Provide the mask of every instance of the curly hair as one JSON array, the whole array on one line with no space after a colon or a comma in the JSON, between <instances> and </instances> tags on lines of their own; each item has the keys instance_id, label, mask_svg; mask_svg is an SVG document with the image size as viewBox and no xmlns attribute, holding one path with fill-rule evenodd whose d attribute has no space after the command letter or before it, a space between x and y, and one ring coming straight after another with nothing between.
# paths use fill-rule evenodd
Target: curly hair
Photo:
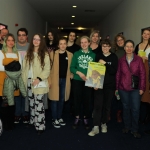
<instances>
[{"instance_id":1,"label":"curly hair","mask_svg":"<svg viewBox=\"0 0 150 150\"><path fill-rule=\"evenodd\" d=\"M40 44L38 50L38 56L41 63L41 68L43 69L45 65L44 61L45 57L45 54L48 54L49 56L49 53L46 46L45 40L42 35L38 33L39 34L34 34L34 36L33 36L28 49L27 52L25 59L26 59L26 64L28 61L29 65L30 66L34 58L34 52L33 54L34 50L33 39L35 35L38 35L40 39Z\"/></svg>"}]
</instances>

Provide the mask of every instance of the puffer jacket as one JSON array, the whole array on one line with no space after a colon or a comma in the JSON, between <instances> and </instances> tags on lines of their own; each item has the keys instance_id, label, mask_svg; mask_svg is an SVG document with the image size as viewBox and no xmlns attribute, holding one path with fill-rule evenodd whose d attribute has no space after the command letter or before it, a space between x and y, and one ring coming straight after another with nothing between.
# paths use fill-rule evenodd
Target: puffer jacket
<instances>
[{"instance_id":1,"label":"puffer jacket","mask_svg":"<svg viewBox=\"0 0 150 150\"><path fill-rule=\"evenodd\" d=\"M116 90L121 90L130 91L134 89L131 88L131 72L132 72L132 74L138 76L139 78L139 90L141 90L145 91L146 85L146 73L145 68L143 62L141 58L135 54L133 54L133 59L128 67L127 61L126 58L126 54L121 58L120 59L118 64L118 68L116 76ZM130 67L130 69L129 71L129 67ZM131 71L130 73L130 71L131 70Z\"/></svg>"},{"instance_id":2,"label":"puffer jacket","mask_svg":"<svg viewBox=\"0 0 150 150\"><path fill-rule=\"evenodd\" d=\"M14 105L14 91L19 89L23 97L26 97L27 95L26 89L24 85L24 83L22 79L21 72L21 70L19 71L10 72L12 71L6 71L7 78L5 78L4 83L3 92L3 96L6 96L8 100L8 104L9 106Z\"/></svg>"}]
</instances>

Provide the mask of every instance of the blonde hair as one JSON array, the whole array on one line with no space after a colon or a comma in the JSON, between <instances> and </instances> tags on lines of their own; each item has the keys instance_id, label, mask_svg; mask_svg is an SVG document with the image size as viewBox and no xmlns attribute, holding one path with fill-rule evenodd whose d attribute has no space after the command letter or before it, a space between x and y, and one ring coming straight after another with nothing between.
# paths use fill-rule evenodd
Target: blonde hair
<instances>
[{"instance_id":1,"label":"blonde hair","mask_svg":"<svg viewBox=\"0 0 150 150\"><path fill-rule=\"evenodd\" d=\"M97 42L98 45L100 41L100 34L98 30L94 30L90 35L90 41L92 41L92 39L93 35L97 33L99 38Z\"/></svg>"},{"instance_id":2,"label":"blonde hair","mask_svg":"<svg viewBox=\"0 0 150 150\"><path fill-rule=\"evenodd\" d=\"M90 44L90 38L87 36L82 36L80 39L80 43L83 38L87 39Z\"/></svg>"},{"instance_id":3,"label":"blonde hair","mask_svg":"<svg viewBox=\"0 0 150 150\"><path fill-rule=\"evenodd\" d=\"M7 53L8 49L7 51L7 46L6 42L10 36L11 37L12 37L14 41L14 45L12 49L13 53L17 53L18 52L16 46L15 39L13 34L9 33L9 35L8 33L4 40L2 50L3 53Z\"/></svg>"}]
</instances>

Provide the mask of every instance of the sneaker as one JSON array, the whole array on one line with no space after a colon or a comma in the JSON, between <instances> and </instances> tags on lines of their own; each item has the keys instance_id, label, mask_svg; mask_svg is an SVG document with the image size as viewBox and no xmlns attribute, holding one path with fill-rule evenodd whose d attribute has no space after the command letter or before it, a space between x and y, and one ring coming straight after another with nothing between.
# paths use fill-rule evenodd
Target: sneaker
<instances>
[{"instance_id":1,"label":"sneaker","mask_svg":"<svg viewBox=\"0 0 150 150\"><path fill-rule=\"evenodd\" d=\"M99 134L99 127L98 126L94 126L91 132L88 133L89 136L96 136L94 135Z\"/></svg>"},{"instance_id":2,"label":"sneaker","mask_svg":"<svg viewBox=\"0 0 150 150\"><path fill-rule=\"evenodd\" d=\"M15 116L15 120L14 123L18 124L21 119L21 117L19 116Z\"/></svg>"},{"instance_id":3,"label":"sneaker","mask_svg":"<svg viewBox=\"0 0 150 150\"><path fill-rule=\"evenodd\" d=\"M57 119L55 120L53 120L52 123L55 128L60 128L61 127Z\"/></svg>"},{"instance_id":4,"label":"sneaker","mask_svg":"<svg viewBox=\"0 0 150 150\"><path fill-rule=\"evenodd\" d=\"M29 119L28 116L23 116L23 123L26 123L24 124L29 123Z\"/></svg>"},{"instance_id":5,"label":"sneaker","mask_svg":"<svg viewBox=\"0 0 150 150\"><path fill-rule=\"evenodd\" d=\"M134 137L139 139L140 137L141 139L141 135L137 132L131 132L131 135L132 133Z\"/></svg>"},{"instance_id":6,"label":"sneaker","mask_svg":"<svg viewBox=\"0 0 150 150\"><path fill-rule=\"evenodd\" d=\"M85 127L85 129L89 129L90 128L89 125L89 119L85 119L85 117L83 121L85 122L83 122Z\"/></svg>"},{"instance_id":7,"label":"sneaker","mask_svg":"<svg viewBox=\"0 0 150 150\"><path fill-rule=\"evenodd\" d=\"M61 126L65 126L66 124L61 117L59 120L58 118L58 121Z\"/></svg>"},{"instance_id":8,"label":"sneaker","mask_svg":"<svg viewBox=\"0 0 150 150\"><path fill-rule=\"evenodd\" d=\"M103 133L107 133L107 127L106 122L105 124L101 124L101 132Z\"/></svg>"},{"instance_id":9,"label":"sneaker","mask_svg":"<svg viewBox=\"0 0 150 150\"><path fill-rule=\"evenodd\" d=\"M72 127L74 128L72 129L75 129L79 126L80 120L79 118L75 118L75 119L74 123Z\"/></svg>"}]
</instances>

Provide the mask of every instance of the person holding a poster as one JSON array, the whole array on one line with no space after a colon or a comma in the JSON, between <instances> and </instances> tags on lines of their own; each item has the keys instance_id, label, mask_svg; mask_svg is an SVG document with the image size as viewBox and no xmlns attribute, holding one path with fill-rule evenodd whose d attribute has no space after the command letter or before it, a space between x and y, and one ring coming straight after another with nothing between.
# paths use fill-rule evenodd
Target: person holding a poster
<instances>
[{"instance_id":1,"label":"person holding a poster","mask_svg":"<svg viewBox=\"0 0 150 150\"><path fill-rule=\"evenodd\" d=\"M94 94L94 105L93 118L93 122L94 126L91 132L88 133L89 136L94 136L99 133L99 126L101 126L101 131L102 133L106 133L107 131L107 127L106 123L108 122L108 118L110 110L111 105L111 101L113 97L115 90L115 78L117 70L118 64L118 59L116 55L110 51L111 47L111 44L109 40L107 39L105 40L103 40L101 44L102 46L102 54L97 55L96 58L96 62L98 62L104 65L105 65L106 69L103 86L103 89L93 88L95 89Z\"/></svg>"},{"instance_id":2,"label":"person holding a poster","mask_svg":"<svg viewBox=\"0 0 150 150\"><path fill-rule=\"evenodd\" d=\"M74 124L73 125L73 129L76 129L78 126L81 119L81 114L80 112L81 108L81 104L83 104L83 121L86 129L89 129L89 125L88 120L90 116L90 110L91 92L92 88L90 87L85 86L86 76L88 67L88 63L91 62L95 61L95 55L89 47L90 43L90 41L89 37L85 36L82 36L80 42L81 40L81 48L79 51L75 52L73 56L71 65L70 69L73 74L74 74L73 79L73 110L75 118Z\"/></svg>"}]
</instances>

